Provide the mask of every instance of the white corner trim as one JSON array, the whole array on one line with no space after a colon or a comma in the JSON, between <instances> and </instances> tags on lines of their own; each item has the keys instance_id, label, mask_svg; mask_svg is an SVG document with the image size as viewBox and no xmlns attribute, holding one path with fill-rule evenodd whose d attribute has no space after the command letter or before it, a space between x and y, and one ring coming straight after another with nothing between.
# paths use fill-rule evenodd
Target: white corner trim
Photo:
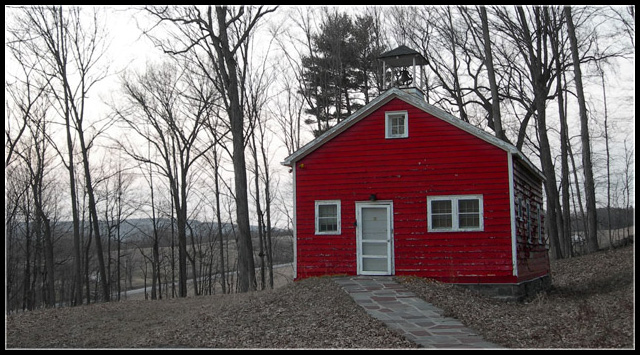
<instances>
[{"instance_id":1,"label":"white corner trim","mask_svg":"<svg viewBox=\"0 0 640 355\"><path fill-rule=\"evenodd\" d=\"M296 194L297 189L296 170L297 170L294 166L292 170L293 172L293 218L292 223L293 233L292 238L293 236L293 271L294 279L298 279L297 266L297 206L296 199L297 201Z\"/></svg>"},{"instance_id":2,"label":"white corner trim","mask_svg":"<svg viewBox=\"0 0 640 355\"><path fill-rule=\"evenodd\" d=\"M514 182L513 158L511 153L507 152L508 176L509 191L510 209L510 219L511 235L512 257L512 264L513 276L517 277L518 273L517 266L517 247L516 224L515 197Z\"/></svg>"}]
</instances>

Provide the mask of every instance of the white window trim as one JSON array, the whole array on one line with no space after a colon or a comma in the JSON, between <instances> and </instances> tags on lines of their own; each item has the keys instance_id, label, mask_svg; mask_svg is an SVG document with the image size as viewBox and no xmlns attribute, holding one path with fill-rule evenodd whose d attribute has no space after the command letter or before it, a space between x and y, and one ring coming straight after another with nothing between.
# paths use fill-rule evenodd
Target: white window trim
<instances>
[{"instance_id":1,"label":"white window trim","mask_svg":"<svg viewBox=\"0 0 640 355\"><path fill-rule=\"evenodd\" d=\"M315 218L315 235L341 235L341 200L316 200L315 203L315 215L314 220ZM337 231L319 231L319 207L324 205L337 205Z\"/></svg>"},{"instance_id":2,"label":"white window trim","mask_svg":"<svg viewBox=\"0 0 640 355\"><path fill-rule=\"evenodd\" d=\"M427 196L428 226L428 232L453 232L476 231L484 231L484 225L483 200L483 195L449 195L445 196ZM473 228L460 228L459 225L458 200L475 199L479 200L479 227ZM433 229L432 226L431 201L441 201L443 200L451 201L452 209L452 226L450 229L440 228Z\"/></svg>"},{"instance_id":3,"label":"white window trim","mask_svg":"<svg viewBox=\"0 0 640 355\"><path fill-rule=\"evenodd\" d=\"M408 126L409 122L408 117L408 111L391 111L385 112L385 139L408 138L408 133L409 128ZM404 115L404 123L405 127L404 134L400 135L391 135L390 128L390 116L399 114Z\"/></svg>"}]
</instances>

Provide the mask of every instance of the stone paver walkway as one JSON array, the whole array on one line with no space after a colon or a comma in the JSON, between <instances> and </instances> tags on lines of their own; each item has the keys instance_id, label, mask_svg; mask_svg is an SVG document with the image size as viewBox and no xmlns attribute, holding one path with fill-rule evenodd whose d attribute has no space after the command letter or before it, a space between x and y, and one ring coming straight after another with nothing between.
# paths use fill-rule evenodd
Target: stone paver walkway
<instances>
[{"instance_id":1,"label":"stone paver walkway","mask_svg":"<svg viewBox=\"0 0 640 355\"><path fill-rule=\"evenodd\" d=\"M384 322L388 327L397 331L410 340L425 348L500 348L500 346L486 341L472 330L456 319L442 316L444 311L421 299L388 276L348 276L334 278L335 282L339 284L350 296L372 316Z\"/></svg>"}]
</instances>

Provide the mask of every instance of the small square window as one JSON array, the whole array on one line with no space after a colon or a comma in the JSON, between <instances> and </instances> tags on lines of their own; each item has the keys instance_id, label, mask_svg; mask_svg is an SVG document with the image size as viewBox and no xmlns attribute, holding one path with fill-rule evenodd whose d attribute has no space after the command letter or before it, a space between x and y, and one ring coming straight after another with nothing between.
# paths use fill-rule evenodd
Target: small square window
<instances>
[{"instance_id":1,"label":"small square window","mask_svg":"<svg viewBox=\"0 0 640 355\"><path fill-rule=\"evenodd\" d=\"M316 201L315 208L315 234L340 234L340 201Z\"/></svg>"},{"instance_id":2,"label":"small square window","mask_svg":"<svg viewBox=\"0 0 640 355\"><path fill-rule=\"evenodd\" d=\"M407 111L396 111L392 112L385 112L385 138L404 138L408 137L408 116Z\"/></svg>"}]
</instances>

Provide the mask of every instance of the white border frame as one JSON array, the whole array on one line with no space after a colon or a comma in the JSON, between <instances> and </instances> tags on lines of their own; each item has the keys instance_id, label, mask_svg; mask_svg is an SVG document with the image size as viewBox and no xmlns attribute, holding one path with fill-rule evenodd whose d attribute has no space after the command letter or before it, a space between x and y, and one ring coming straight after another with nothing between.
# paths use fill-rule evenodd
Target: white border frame
<instances>
[{"instance_id":1,"label":"white border frame","mask_svg":"<svg viewBox=\"0 0 640 355\"><path fill-rule=\"evenodd\" d=\"M314 215L315 227L314 229L315 235L341 235L341 200L316 200L315 202ZM318 207L321 205L337 205L337 231L325 231L323 232L319 231L318 214Z\"/></svg>"},{"instance_id":2,"label":"white border frame","mask_svg":"<svg viewBox=\"0 0 640 355\"><path fill-rule=\"evenodd\" d=\"M427 196L427 214L428 232L479 232L484 231L484 217L483 194L470 194L468 195L439 195ZM479 227L473 228L459 228L459 220L458 205L457 201L462 199L475 199L479 200L479 212L480 216ZM432 228L432 214L430 206L432 201L452 201L452 225L451 229L442 229L440 228L436 229Z\"/></svg>"}]
</instances>

